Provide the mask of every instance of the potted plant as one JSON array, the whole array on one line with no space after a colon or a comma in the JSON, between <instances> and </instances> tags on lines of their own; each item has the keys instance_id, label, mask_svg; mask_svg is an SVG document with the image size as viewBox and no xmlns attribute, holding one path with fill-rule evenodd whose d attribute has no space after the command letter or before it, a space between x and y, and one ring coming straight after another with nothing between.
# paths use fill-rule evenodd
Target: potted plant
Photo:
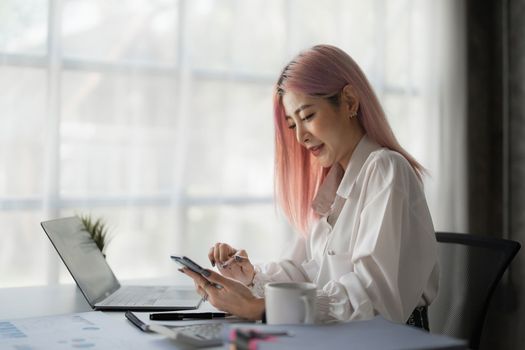
<instances>
[{"instance_id":1,"label":"potted plant","mask_svg":"<svg viewBox=\"0 0 525 350\"><path fill-rule=\"evenodd\" d=\"M106 256L105 251L109 243L110 239L109 231L106 224L103 220L99 218L95 219L90 216L92 215L78 215L83 225L83 230L89 233L89 234L105 258Z\"/></svg>"}]
</instances>

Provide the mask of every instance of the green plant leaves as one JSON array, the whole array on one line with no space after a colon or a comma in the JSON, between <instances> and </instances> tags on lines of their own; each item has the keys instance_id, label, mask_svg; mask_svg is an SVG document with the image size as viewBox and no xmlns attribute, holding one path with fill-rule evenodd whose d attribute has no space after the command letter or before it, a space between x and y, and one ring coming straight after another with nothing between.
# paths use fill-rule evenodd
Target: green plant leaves
<instances>
[{"instance_id":1,"label":"green plant leaves","mask_svg":"<svg viewBox=\"0 0 525 350\"><path fill-rule=\"evenodd\" d=\"M104 253L104 250L107 246L110 240L108 229L105 223L100 218L94 219L89 215L78 215L81 220L84 227L84 230L88 232L100 251Z\"/></svg>"}]
</instances>

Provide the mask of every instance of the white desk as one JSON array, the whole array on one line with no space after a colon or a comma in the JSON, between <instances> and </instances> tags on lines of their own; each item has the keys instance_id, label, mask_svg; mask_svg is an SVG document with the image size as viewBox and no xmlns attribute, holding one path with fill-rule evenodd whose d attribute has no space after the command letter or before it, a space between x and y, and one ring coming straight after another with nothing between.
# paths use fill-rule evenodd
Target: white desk
<instances>
[{"instance_id":1,"label":"white desk","mask_svg":"<svg viewBox=\"0 0 525 350\"><path fill-rule=\"evenodd\" d=\"M10 288L0 288L0 320L8 320L37 317L60 315L93 311L78 288L75 284L60 285ZM130 334L144 336L156 341L156 346L151 349L184 349L184 346L176 346L161 335L151 334L144 333L130 323L125 317L123 312L109 312L102 312L128 327ZM142 280L127 284L135 284L146 285L150 284L167 285L166 278L160 281L156 280ZM185 280L182 284L187 284Z\"/></svg>"},{"instance_id":2,"label":"white desk","mask_svg":"<svg viewBox=\"0 0 525 350\"><path fill-rule=\"evenodd\" d=\"M93 311L76 285L77 284L68 284L28 287L4 288L0 288L0 319L4 319L34 317L55 315L80 312ZM192 283L187 276L180 274L175 276L157 279L143 279L132 281L123 281L122 284L127 285L175 285L192 286ZM115 314L115 312L108 312L108 314Z\"/></svg>"},{"instance_id":3,"label":"white desk","mask_svg":"<svg viewBox=\"0 0 525 350\"><path fill-rule=\"evenodd\" d=\"M467 349L459 343L452 344L446 339L441 341L433 336L406 326L401 326L372 320L355 323L353 327L344 329L341 325L326 330L327 337L315 337L305 345L289 344L284 348L276 344L267 343L262 345L261 349L307 348L318 349L328 345L330 348L334 348L333 342L327 341L329 339L341 339L338 344L344 341L345 347L355 349L396 349L403 348L403 344L407 344L406 337L414 336L419 339L418 349ZM0 289L0 320L54 315L90 311L91 309L75 285L60 285L56 286L12 288ZM132 325L124 318L123 312L104 312L113 318L129 326L134 335L142 333ZM159 338L160 336L149 334L143 334L144 337L154 337ZM168 343L168 348L177 348L173 344ZM163 343L163 348L166 349L166 343ZM304 338L309 338L307 333Z\"/></svg>"},{"instance_id":4,"label":"white desk","mask_svg":"<svg viewBox=\"0 0 525 350\"><path fill-rule=\"evenodd\" d=\"M21 287L17 288L0 288L0 319L8 319L34 317L72 313L78 312L93 311L76 285L55 285L53 286Z\"/></svg>"}]
</instances>

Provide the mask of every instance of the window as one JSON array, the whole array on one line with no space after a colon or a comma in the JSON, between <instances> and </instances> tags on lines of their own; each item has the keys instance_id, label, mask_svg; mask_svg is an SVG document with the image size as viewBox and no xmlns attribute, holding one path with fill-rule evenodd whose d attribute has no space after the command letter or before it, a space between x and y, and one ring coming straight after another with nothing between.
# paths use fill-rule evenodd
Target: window
<instances>
[{"instance_id":1,"label":"window","mask_svg":"<svg viewBox=\"0 0 525 350\"><path fill-rule=\"evenodd\" d=\"M428 148L428 132L432 125L425 114L429 107L429 51L426 44L433 35L431 17L433 9L426 1L254 0L3 0L0 10L0 166L0 220L2 227L0 250L0 286L30 285L71 281L39 225L42 220L82 213L104 218L114 235L107 252L108 261L120 279L170 275L176 267L168 259L170 253L180 252L205 263L208 249L217 240L248 249L254 262L278 258L286 241L293 234L273 204L273 134L271 96L272 86L282 66L300 50L318 43L331 43L348 51L360 64L375 87L401 143L426 166L436 158L435 147Z\"/></svg>"}]
</instances>

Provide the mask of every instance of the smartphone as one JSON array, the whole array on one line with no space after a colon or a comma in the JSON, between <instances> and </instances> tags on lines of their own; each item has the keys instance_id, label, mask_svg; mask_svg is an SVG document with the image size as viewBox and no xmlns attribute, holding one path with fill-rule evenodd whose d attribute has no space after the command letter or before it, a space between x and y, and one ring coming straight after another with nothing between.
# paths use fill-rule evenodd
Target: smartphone
<instances>
[{"instance_id":1,"label":"smartphone","mask_svg":"<svg viewBox=\"0 0 525 350\"><path fill-rule=\"evenodd\" d=\"M205 277L205 278L210 276L210 272L202 267L198 264L189 258L185 256L181 256L171 255L171 259L172 259L181 265L188 268L192 271L201 275Z\"/></svg>"}]
</instances>

